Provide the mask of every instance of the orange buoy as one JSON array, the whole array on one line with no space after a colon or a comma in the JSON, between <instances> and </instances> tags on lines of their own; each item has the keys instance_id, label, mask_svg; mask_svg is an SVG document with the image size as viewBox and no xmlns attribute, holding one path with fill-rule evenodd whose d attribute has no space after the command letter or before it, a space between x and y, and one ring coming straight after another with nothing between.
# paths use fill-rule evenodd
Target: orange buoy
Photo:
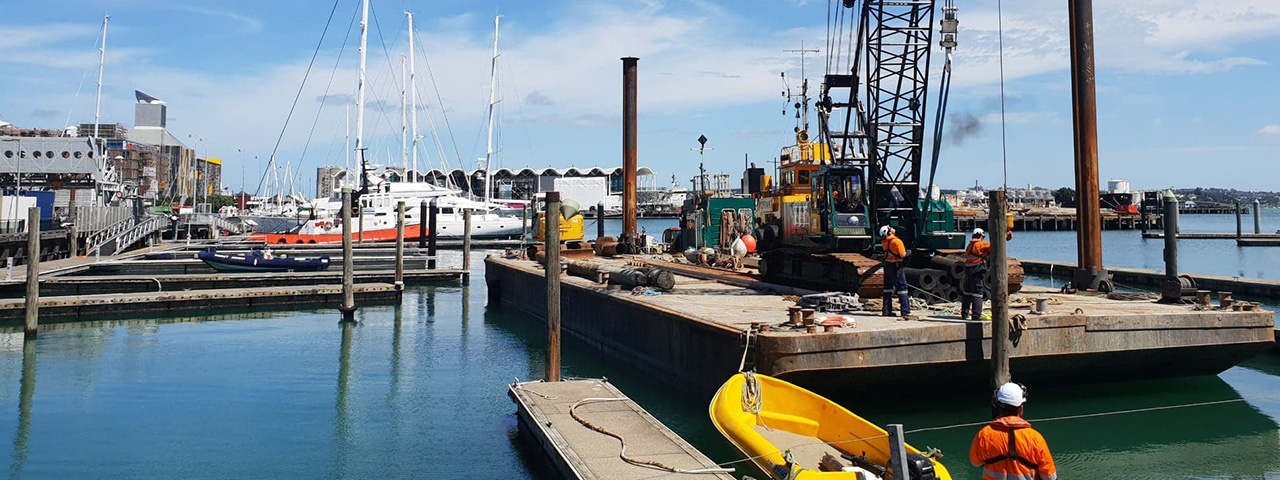
<instances>
[{"instance_id":1,"label":"orange buoy","mask_svg":"<svg viewBox=\"0 0 1280 480\"><path fill-rule=\"evenodd\" d=\"M746 246L748 253L753 253L756 251L757 243L755 238L750 234L745 234L740 238Z\"/></svg>"}]
</instances>

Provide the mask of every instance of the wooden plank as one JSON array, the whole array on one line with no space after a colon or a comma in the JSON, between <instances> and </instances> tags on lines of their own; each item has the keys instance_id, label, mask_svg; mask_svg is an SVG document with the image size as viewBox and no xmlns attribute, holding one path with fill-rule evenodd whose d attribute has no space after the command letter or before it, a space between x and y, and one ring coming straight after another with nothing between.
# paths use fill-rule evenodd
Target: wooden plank
<instances>
[{"instance_id":1,"label":"wooden plank","mask_svg":"<svg viewBox=\"0 0 1280 480\"><path fill-rule=\"evenodd\" d=\"M527 382L511 384L508 393L518 406L518 414L523 426L545 450L555 466L567 479L637 479L657 477L676 479L733 479L729 473L673 473L659 468L630 464L621 459L621 441L589 428L572 417L570 410L590 423L622 437L626 443L626 453L629 458L644 462L657 462L681 471L715 468L716 464L669 429L607 381L598 379L581 379L555 382ZM587 399L611 399L607 401L592 401L573 406Z\"/></svg>"}]
</instances>

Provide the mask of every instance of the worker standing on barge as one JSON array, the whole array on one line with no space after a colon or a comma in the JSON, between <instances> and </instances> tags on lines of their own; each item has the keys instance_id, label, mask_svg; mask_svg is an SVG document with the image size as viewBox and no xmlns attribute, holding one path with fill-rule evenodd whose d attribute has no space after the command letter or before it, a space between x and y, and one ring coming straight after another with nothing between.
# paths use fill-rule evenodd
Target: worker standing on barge
<instances>
[{"instance_id":1,"label":"worker standing on barge","mask_svg":"<svg viewBox=\"0 0 1280 480\"><path fill-rule=\"evenodd\" d=\"M882 238L882 246L885 253L884 270L884 286L882 316L894 316L892 304L895 293L899 300L901 312L904 318L911 314L911 309L904 264L907 253L905 246L901 239L896 236L896 230L888 225L880 227L879 233Z\"/></svg>"},{"instance_id":2,"label":"worker standing on barge","mask_svg":"<svg viewBox=\"0 0 1280 480\"><path fill-rule=\"evenodd\" d=\"M964 277L961 294L961 305L960 314L961 318L970 318L974 320L981 320L983 305L983 280L987 271L987 260L991 246L984 238L985 232L980 228L975 228L965 252L965 260ZM972 310L972 317L968 316Z\"/></svg>"}]
</instances>

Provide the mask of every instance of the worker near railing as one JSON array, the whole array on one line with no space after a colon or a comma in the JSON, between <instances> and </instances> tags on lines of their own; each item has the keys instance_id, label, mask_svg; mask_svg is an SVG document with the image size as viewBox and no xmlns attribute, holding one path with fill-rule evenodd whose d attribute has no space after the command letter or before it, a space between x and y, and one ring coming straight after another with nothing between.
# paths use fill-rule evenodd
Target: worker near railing
<instances>
[{"instance_id":1,"label":"worker near railing","mask_svg":"<svg viewBox=\"0 0 1280 480\"><path fill-rule=\"evenodd\" d=\"M911 313L910 300L907 287L904 264L907 252L903 241L896 236L896 229L886 225L881 227L879 231L882 241L882 247L885 253L884 270L884 282L882 316L895 316L892 306L893 297L896 293L899 300L902 317L908 317Z\"/></svg>"},{"instance_id":2,"label":"worker near railing","mask_svg":"<svg viewBox=\"0 0 1280 480\"><path fill-rule=\"evenodd\" d=\"M960 314L961 318L970 318L974 320L981 320L983 305L983 280L987 271L987 259L991 246L984 238L985 232L980 228L975 228L965 252L964 280L962 285ZM972 317L968 316L972 310Z\"/></svg>"},{"instance_id":3,"label":"worker near railing","mask_svg":"<svg viewBox=\"0 0 1280 480\"><path fill-rule=\"evenodd\" d=\"M983 468L983 480L1001 479L1057 480L1056 467L1045 438L1022 418L1027 394L1025 386L1014 383L1006 383L996 390L992 402L993 420L979 431L972 442L969 456L972 465Z\"/></svg>"}]
</instances>

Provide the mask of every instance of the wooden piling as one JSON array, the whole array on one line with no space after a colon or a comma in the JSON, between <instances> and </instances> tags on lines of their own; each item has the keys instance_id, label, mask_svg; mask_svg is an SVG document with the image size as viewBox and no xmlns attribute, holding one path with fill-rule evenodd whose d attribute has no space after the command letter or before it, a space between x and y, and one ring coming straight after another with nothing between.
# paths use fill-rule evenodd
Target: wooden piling
<instances>
[{"instance_id":1,"label":"wooden piling","mask_svg":"<svg viewBox=\"0 0 1280 480\"><path fill-rule=\"evenodd\" d=\"M521 210L521 225L520 250L522 258L526 249L526 243L528 240L528 220L530 208L532 208L532 201L529 205L525 205Z\"/></svg>"},{"instance_id":2,"label":"wooden piling","mask_svg":"<svg viewBox=\"0 0 1280 480\"><path fill-rule=\"evenodd\" d=\"M356 308L354 298L354 289L352 231L351 217L352 213L352 187L345 184L342 188L342 212L343 264L342 287L343 298L339 309L342 314L342 322L355 322L354 313Z\"/></svg>"},{"instance_id":3,"label":"wooden piling","mask_svg":"<svg viewBox=\"0 0 1280 480\"><path fill-rule=\"evenodd\" d=\"M604 221L605 217L604 210L604 203L600 201L597 205L596 213L597 231L597 240L605 236L605 230Z\"/></svg>"},{"instance_id":4,"label":"wooden piling","mask_svg":"<svg viewBox=\"0 0 1280 480\"><path fill-rule=\"evenodd\" d=\"M418 249L425 249L428 235L428 230L424 230L423 228L428 217L428 201L424 199L420 201L419 222Z\"/></svg>"},{"instance_id":5,"label":"wooden piling","mask_svg":"<svg viewBox=\"0 0 1280 480\"><path fill-rule=\"evenodd\" d=\"M397 289L404 289L404 284L403 280L404 270L403 266L404 258L405 219L405 202L402 200L397 203L397 219L395 273L395 284Z\"/></svg>"},{"instance_id":6,"label":"wooden piling","mask_svg":"<svg viewBox=\"0 0 1280 480\"><path fill-rule=\"evenodd\" d=\"M1242 215L1241 206L1239 200L1236 200L1234 203L1236 224L1236 239L1239 240L1242 236Z\"/></svg>"},{"instance_id":7,"label":"wooden piling","mask_svg":"<svg viewBox=\"0 0 1280 480\"><path fill-rule=\"evenodd\" d=\"M428 263L428 269L436 269L437 263L436 259L437 253L437 236L438 238L437 220L439 209L437 199L431 198L428 214L429 237L427 241Z\"/></svg>"},{"instance_id":8,"label":"wooden piling","mask_svg":"<svg viewBox=\"0 0 1280 480\"><path fill-rule=\"evenodd\" d=\"M546 192L546 203L544 232L546 259L545 275L547 304L548 343L546 381L560 381L560 261L559 224L561 199L558 191Z\"/></svg>"},{"instance_id":9,"label":"wooden piling","mask_svg":"<svg viewBox=\"0 0 1280 480\"><path fill-rule=\"evenodd\" d=\"M468 285L471 265L471 252L472 222L472 213L471 209L463 209L464 230L463 243L462 275L461 280L463 285Z\"/></svg>"},{"instance_id":10,"label":"wooden piling","mask_svg":"<svg viewBox=\"0 0 1280 480\"><path fill-rule=\"evenodd\" d=\"M29 339L37 338L38 328L39 298L40 229L40 207L29 207L27 224L28 230L27 265L26 288L25 321L24 338Z\"/></svg>"},{"instance_id":11,"label":"wooden piling","mask_svg":"<svg viewBox=\"0 0 1280 480\"><path fill-rule=\"evenodd\" d=\"M1009 331L1009 327L1007 239L1006 234L1008 230L1007 215L989 215L991 247L988 258L990 266L989 278L993 279L991 288L992 348L992 383L995 387L1009 382L1011 378L1009 358L1012 346ZM1003 212L1005 208L1005 190L989 191L989 212Z\"/></svg>"}]
</instances>

